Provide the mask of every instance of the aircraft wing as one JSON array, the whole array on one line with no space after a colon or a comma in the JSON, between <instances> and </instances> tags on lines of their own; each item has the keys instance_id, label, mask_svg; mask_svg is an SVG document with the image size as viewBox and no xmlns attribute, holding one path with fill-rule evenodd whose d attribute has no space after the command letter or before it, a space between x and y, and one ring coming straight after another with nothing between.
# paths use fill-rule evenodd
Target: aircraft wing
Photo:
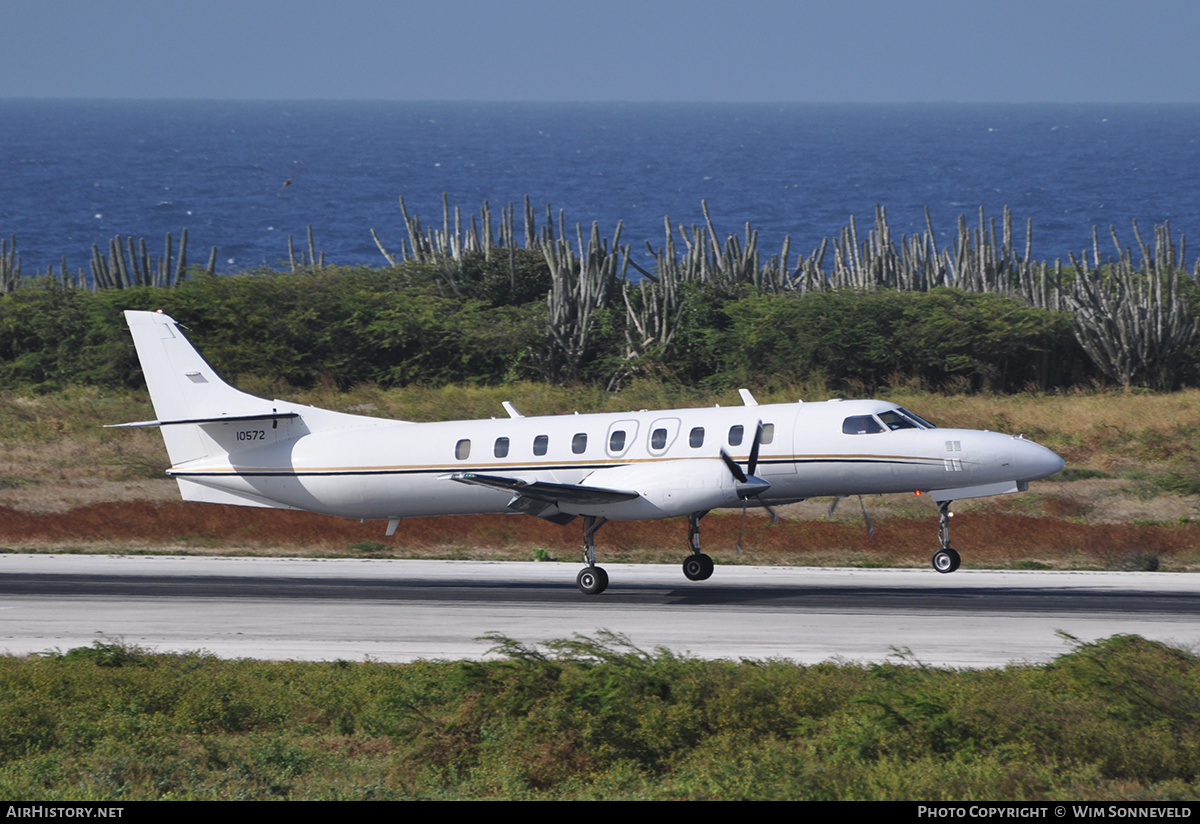
<instances>
[{"instance_id":1,"label":"aircraft wing","mask_svg":"<svg viewBox=\"0 0 1200 824\"><path fill-rule=\"evenodd\" d=\"M618 503L639 498L639 493L629 491L543 481L530 480L522 478L474 473L455 473L445 477L460 483L487 487L503 491L512 492L514 496L507 505L509 509L563 525L571 522L576 516L561 510L558 504L595 505Z\"/></svg>"},{"instance_id":2,"label":"aircraft wing","mask_svg":"<svg viewBox=\"0 0 1200 824\"><path fill-rule=\"evenodd\" d=\"M460 483L483 486L511 492L520 497L547 504L567 503L572 504L609 504L633 500L641 496L637 492L596 487L540 481L530 481L520 478L472 473L455 473L448 478Z\"/></svg>"}]
</instances>

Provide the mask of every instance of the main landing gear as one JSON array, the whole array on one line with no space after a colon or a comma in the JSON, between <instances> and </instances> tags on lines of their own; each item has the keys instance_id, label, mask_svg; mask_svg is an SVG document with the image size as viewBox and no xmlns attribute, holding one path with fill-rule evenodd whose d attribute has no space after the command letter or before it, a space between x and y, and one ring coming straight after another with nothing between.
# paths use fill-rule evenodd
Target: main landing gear
<instances>
[{"instance_id":1,"label":"main landing gear","mask_svg":"<svg viewBox=\"0 0 1200 824\"><path fill-rule=\"evenodd\" d=\"M585 566L577 575L577 586L584 595L597 595L605 591L609 582L608 574L604 569L595 565L595 534L603 524L607 522L607 518L594 516L584 516L584 536L583 559ZM699 520L708 512L704 511L689 515L689 535L688 540L691 553L682 564L683 573L689 581L703 581L711 577L714 571L714 563L711 557L701 552Z\"/></svg>"},{"instance_id":2,"label":"main landing gear","mask_svg":"<svg viewBox=\"0 0 1200 824\"><path fill-rule=\"evenodd\" d=\"M960 567L961 559L959 553L950 546L949 529L949 518L953 515L949 510L952 501L945 501L938 504L940 516L938 533L941 549L935 552L932 558L932 567L940 573L946 574L954 572Z\"/></svg>"},{"instance_id":3,"label":"main landing gear","mask_svg":"<svg viewBox=\"0 0 1200 824\"><path fill-rule=\"evenodd\" d=\"M708 512L699 512L688 516L689 530L688 541L692 554L685 559L682 565L683 573L688 580L695 581L706 580L712 576L714 569L714 563L711 557L701 552L699 520Z\"/></svg>"},{"instance_id":4,"label":"main landing gear","mask_svg":"<svg viewBox=\"0 0 1200 824\"><path fill-rule=\"evenodd\" d=\"M609 580L607 572L601 567L595 566L595 534L602 525L608 521L605 517L584 516L584 547L583 551L585 567L577 574L577 586L584 595L597 595L603 592L608 586Z\"/></svg>"}]
</instances>

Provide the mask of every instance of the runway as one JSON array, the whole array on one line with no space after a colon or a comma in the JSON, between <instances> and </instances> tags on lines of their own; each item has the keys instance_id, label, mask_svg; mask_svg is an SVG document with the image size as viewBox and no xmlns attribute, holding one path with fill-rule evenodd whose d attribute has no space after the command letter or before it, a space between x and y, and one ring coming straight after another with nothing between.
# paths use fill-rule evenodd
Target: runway
<instances>
[{"instance_id":1,"label":"runway","mask_svg":"<svg viewBox=\"0 0 1200 824\"><path fill-rule=\"evenodd\" d=\"M274 659L407 661L422 658L481 658L492 645L479 637L494 631L530 643L606 630L624 635L635 646L711 658L784 658L808 664L832 659L867 663L901 659L935 666L980 667L1049 660L1073 648L1060 632L1086 642L1124 632L1200 649L1200 576L1167 573L959 571L949 576L932 571L720 566L708 582L688 583L676 565L606 564L612 584L602 596L584 597L574 586L578 564L561 563L101 556L0 554L0 652L21 655L116 640L162 652L203 650L219 656Z\"/></svg>"}]
</instances>

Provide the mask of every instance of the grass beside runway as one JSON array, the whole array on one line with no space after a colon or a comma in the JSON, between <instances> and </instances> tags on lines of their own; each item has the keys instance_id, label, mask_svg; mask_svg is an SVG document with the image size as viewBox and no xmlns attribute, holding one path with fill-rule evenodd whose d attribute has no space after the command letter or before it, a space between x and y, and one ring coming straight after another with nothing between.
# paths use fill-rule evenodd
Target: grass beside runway
<instances>
[{"instance_id":1,"label":"grass beside runway","mask_svg":"<svg viewBox=\"0 0 1200 824\"><path fill-rule=\"evenodd\" d=\"M49 394L4 392L0 400L0 550L19 551L298 555L480 559L579 558L581 539L578 523L560 527L526 517L497 516L408 520L388 539L382 525L289 512L180 503L174 482L164 477L167 455L155 430L105 430L102 424L153 417L145 395L76 387ZM942 425L1023 433L1064 455L1068 468L1056 478L1032 484L1031 492L956 503L951 535L968 568L1200 570L1200 390L1171 393L1105 392L1046 395L945 395L901 389L882 393ZM844 500L828 522L830 498L782 508L779 526L751 509L740 556L736 552L738 513L714 513L702 521L703 548L719 563L927 567L936 543L936 512L931 502L903 494L864 499L876 535L868 537L858 500ZM388 391L363 386L342 394L326 387L298 393L272 386L298 401L345 411L416 420L493 416L507 398L528 414L741 403L736 393L706 393L642 379L616 395L593 389L524 384L505 387L410 388ZM606 525L597 536L600 561L679 563L686 550L686 524L680 520ZM796 386L757 392L762 403L829 397L822 387Z\"/></svg>"},{"instance_id":2,"label":"grass beside runway","mask_svg":"<svg viewBox=\"0 0 1200 824\"><path fill-rule=\"evenodd\" d=\"M1048 665L965 671L930 668L902 655L888 665L821 664L806 667L778 661L705 661L633 648L617 635L559 641L536 649L496 636L494 659L486 662L330 663L315 664L220 660L203 654L161 655L108 643L26 658L0 657L0 796L15 801L178 799L672 799L1175 800L1200 798L1200 662L1194 654L1128 635L1081 645Z\"/></svg>"}]
</instances>

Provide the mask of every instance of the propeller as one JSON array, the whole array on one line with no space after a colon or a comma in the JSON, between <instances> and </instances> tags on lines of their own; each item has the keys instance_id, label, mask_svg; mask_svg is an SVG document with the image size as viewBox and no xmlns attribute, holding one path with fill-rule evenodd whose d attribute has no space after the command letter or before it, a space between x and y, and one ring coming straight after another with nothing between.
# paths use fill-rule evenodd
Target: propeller
<instances>
[{"instance_id":1,"label":"propeller","mask_svg":"<svg viewBox=\"0 0 1200 824\"><path fill-rule=\"evenodd\" d=\"M748 459L747 466L745 471L723 448L720 452L721 457L738 484L737 494L743 501L743 508L736 547L739 557L742 549L746 511L750 498L759 496L770 488L770 483L754 474L757 467L760 446L764 431L761 419L757 424ZM773 519L778 523L778 516L771 507L765 506Z\"/></svg>"},{"instance_id":2,"label":"propeller","mask_svg":"<svg viewBox=\"0 0 1200 824\"><path fill-rule=\"evenodd\" d=\"M858 496L869 538L874 536L874 528L861 495ZM841 500L843 496L838 496L833 499L827 515L827 520L832 520L834 512Z\"/></svg>"},{"instance_id":3,"label":"propeller","mask_svg":"<svg viewBox=\"0 0 1200 824\"><path fill-rule=\"evenodd\" d=\"M737 492L740 498L744 500L760 495L770 488L770 483L755 476L758 460L760 446L764 428L760 420L757 425L751 448L746 471L722 448L720 454L722 459L739 485Z\"/></svg>"}]
</instances>

